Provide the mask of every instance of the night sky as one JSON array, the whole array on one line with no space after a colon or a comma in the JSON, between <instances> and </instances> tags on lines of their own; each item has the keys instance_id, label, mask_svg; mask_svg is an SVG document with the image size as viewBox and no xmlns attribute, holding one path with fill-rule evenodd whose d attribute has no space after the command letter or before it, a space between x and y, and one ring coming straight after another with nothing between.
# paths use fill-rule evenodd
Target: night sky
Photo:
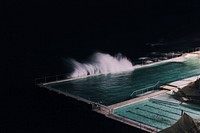
<instances>
[{"instance_id":1,"label":"night sky","mask_svg":"<svg viewBox=\"0 0 200 133\"><path fill-rule=\"evenodd\" d=\"M114 1L74 0L31 0L27 1L19 0L6 0L0 2L0 41L3 59L2 66L3 79L5 86L1 88L1 102L0 132L84 132L106 132L107 130L111 132L134 132L135 129L111 120L104 119L104 117L92 112L86 108L80 103L71 99L39 87L34 85L34 79L38 77L42 77L46 75L53 75L70 72L64 60L67 58L74 58L81 61L86 59L93 53L97 51L108 53L113 55L119 52L131 59L147 54L149 49L146 45L147 43L170 42L167 46L151 48L154 50L172 50L175 48L193 48L188 41L200 39L200 0L178 0L174 1L164 0L140 0Z\"/></svg>"}]
</instances>

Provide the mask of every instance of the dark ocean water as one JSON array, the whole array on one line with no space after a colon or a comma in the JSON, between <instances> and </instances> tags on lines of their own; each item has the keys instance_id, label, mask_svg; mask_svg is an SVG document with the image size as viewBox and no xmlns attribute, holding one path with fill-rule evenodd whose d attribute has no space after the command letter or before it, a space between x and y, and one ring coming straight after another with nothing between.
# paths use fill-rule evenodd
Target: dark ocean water
<instances>
[{"instance_id":1,"label":"dark ocean water","mask_svg":"<svg viewBox=\"0 0 200 133\"><path fill-rule=\"evenodd\" d=\"M9 1L2 1L0 5L1 7L0 43L2 48L2 61L3 85L1 88L1 104L0 131L5 132L100 132L140 132L133 128L105 118L91 111L80 103L68 98L38 87L34 85L35 78L47 75L54 75L62 73L67 73L71 70L64 60L67 58L74 58L80 61L84 61L93 53L97 51L108 53L113 55L119 52L128 57L132 61L141 56L145 56L152 52L166 52L183 50L199 46L200 17L199 15L200 5L199 1L179 1L175 2L161 1L150 2L144 1L112 1L103 1L99 2L95 1L44 1L17 1L11 0Z\"/></svg>"}]
</instances>

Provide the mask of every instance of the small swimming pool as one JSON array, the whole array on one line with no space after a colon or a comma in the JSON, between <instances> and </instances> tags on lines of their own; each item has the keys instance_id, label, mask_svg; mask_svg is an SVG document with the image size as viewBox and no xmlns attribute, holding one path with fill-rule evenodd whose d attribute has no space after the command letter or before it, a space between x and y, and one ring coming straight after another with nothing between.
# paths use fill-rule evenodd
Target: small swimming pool
<instances>
[{"instance_id":1,"label":"small swimming pool","mask_svg":"<svg viewBox=\"0 0 200 133\"><path fill-rule=\"evenodd\" d=\"M198 120L200 120L200 107L198 106L187 104L182 104L174 99L168 94L162 94L162 95L155 97L151 98L147 100L119 108L115 109L114 112L115 114L123 117L129 119L136 121L155 128L161 130L162 130L174 124L180 118L182 113L184 112L191 116L192 117Z\"/></svg>"}]
</instances>

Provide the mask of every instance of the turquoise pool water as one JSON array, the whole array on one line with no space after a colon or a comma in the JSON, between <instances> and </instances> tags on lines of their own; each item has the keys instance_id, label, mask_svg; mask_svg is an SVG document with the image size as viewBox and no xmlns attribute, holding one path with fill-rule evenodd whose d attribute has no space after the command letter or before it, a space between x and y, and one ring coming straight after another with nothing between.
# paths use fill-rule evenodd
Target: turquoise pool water
<instances>
[{"instance_id":1,"label":"turquoise pool water","mask_svg":"<svg viewBox=\"0 0 200 133\"><path fill-rule=\"evenodd\" d=\"M130 96L133 91L142 89L153 85L160 80L160 85L178 80L198 75L200 74L200 64L199 57L188 58L182 62L172 62L162 63L155 65L147 67L143 67L135 69L134 71L121 73L117 74L111 74L95 76L86 78L68 81L62 83L58 83L50 84L48 86L74 95L88 99L95 102L99 102L105 105L109 105L127 100L131 98Z\"/></svg>"},{"instance_id":2,"label":"turquoise pool water","mask_svg":"<svg viewBox=\"0 0 200 133\"><path fill-rule=\"evenodd\" d=\"M123 107L114 110L114 113L118 115L144 124L156 128L160 130L162 130L174 124L181 116L181 114L182 110L189 115L194 118L198 120L200 120L200 107L198 106L191 105L187 104L179 104L174 100L170 98L169 97L171 97L166 94L160 96L155 98L156 99L151 99L140 102ZM170 101L171 102L166 102L166 101ZM167 96L168 98L166 99Z\"/></svg>"}]
</instances>

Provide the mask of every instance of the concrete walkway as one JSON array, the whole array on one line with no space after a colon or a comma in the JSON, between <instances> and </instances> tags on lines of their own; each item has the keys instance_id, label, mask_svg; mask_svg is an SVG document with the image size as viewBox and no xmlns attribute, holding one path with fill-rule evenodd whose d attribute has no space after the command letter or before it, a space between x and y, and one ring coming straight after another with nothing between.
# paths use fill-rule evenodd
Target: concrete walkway
<instances>
[{"instance_id":1,"label":"concrete walkway","mask_svg":"<svg viewBox=\"0 0 200 133\"><path fill-rule=\"evenodd\" d=\"M160 90L162 91L158 91L144 96L142 96L132 99L122 102L108 106L108 108L113 109L119 108L125 106L138 102L149 99L151 97L152 97L165 93L169 91L170 90Z\"/></svg>"}]
</instances>

